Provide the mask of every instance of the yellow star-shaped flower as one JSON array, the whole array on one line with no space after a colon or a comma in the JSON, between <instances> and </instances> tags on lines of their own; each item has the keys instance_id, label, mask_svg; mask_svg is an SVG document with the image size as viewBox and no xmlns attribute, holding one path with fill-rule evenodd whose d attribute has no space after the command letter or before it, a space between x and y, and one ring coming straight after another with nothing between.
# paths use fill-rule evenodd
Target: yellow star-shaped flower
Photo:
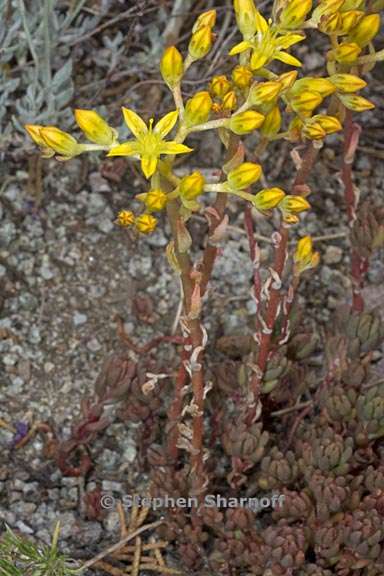
<instances>
[{"instance_id":1,"label":"yellow star-shaped flower","mask_svg":"<svg viewBox=\"0 0 384 576\"><path fill-rule=\"evenodd\" d=\"M178 111L174 111L167 114L153 127L153 119L150 120L148 128L143 119L130 109L122 107L125 122L135 138L112 148L107 156L132 156L141 159L141 168L147 180L155 173L160 155L164 154L168 154L172 155L191 152L192 149L175 141L165 141L164 139L171 131L175 125L178 117Z\"/></svg>"}]
</instances>

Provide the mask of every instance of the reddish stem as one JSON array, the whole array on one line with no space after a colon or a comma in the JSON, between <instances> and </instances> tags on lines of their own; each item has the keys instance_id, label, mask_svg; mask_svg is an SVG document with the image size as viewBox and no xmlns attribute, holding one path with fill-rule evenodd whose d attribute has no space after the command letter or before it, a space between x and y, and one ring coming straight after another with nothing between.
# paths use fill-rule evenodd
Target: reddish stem
<instances>
[{"instance_id":1,"label":"reddish stem","mask_svg":"<svg viewBox=\"0 0 384 576\"><path fill-rule=\"evenodd\" d=\"M259 263L259 249L255 238L253 221L252 216L252 208L250 204L246 202L244 213L244 222L248 238L251 260L253 264L253 283L254 297L256 305L256 331L258 328L258 324L257 320L261 297L262 282L261 281Z\"/></svg>"},{"instance_id":2,"label":"reddish stem","mask_svg":"<svg viewBox=\"0 0 384 576\"><path fill-rule=\"evenodd\" d=\"M174 397L168 412L168 431L167 440L168 454L172 462L178 459L179 450L177 446L179 435L178 425L181 417L183 406L183 389L186 385L188 380L188 374L185 367L185 363L189 358L189 353L183 348L181 355L181 362L176 379Z\"/></svg>"}]
</instances>

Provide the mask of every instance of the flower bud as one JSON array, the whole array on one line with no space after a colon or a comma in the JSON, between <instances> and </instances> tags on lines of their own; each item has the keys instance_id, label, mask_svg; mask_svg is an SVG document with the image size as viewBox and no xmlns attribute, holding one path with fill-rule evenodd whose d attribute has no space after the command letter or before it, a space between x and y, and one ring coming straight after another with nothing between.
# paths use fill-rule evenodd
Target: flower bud
<instances>
[{"instance_id":1,"label":"flower bud","mask_svg":"<svg viewBox=\"0 0 384 576\"><path fill-rule=\"evenodd\" d=\"M345 0L324 0L320 2L312 13L311 20L317 25L322 17L322 16L336 13L343 4Z\"/></svg>"},{"instance_id":2,"label":"flower bud","mask_svg":"<svg viewBox=\"0 0 384 576\"><path fill-rule=\"evenodd\" d=\"M329 79L339 92L346 93L351 93L355 92L363 88L368 85L364 80L357 76L352 74L335 74L331 76L330 75Z\"/></svg>"},{"instance_id":3,"label":"flower bud","mask_svg":"<svg viewBox=\"0 0 384 576\"><path fill-rule=\"evenodd\" d=\"M189 44L188 49L189 54L193 60L198 60L204 57L208 54L211 49L212 45L213 37L211 29L209 26L205 26L200 28L193 34Z\"/></svg>"},{"instance_id":4,"label":"flower bud","mask_svg":"<svg viewBox=\"0 0 384 576\"><path fill-rule=\"evenodd\" d=\"M210 84L210 90L213 95L221 99L229 92L231 88L231 84L225 75L215 76L212 80Z\"/></svg>"},{"instance_id":5,"label":"flower bud","mask_svg":"<svg viewBox=\"0 0 384 576\"><path fill-rule=\"evenodd\" d=\"M287 29L291 29L298 28L302 25L305 20L307 15L310 11L312 7L312 0L289 0L285 7L282 11L280 17L280 23L283 28Z\"/></svg>"},{"instance_id":6,"label":"flower bud","mask_svg":"<svg viewBox=\"0 0 384 576\"><path fill-rule=\"evenodd\" d=\"M187 126L191 126L204 123L208 120L211 111L212 105L212 100L210 94L206 91L202 91L195 94L192 98L187 101L185 109L185 115L184 119Z\"/></svg>"},{"instance_id":7,"label":"flower bud","mask_svg":"<svg viewBox=\"0 0 384 576\"><path fill-rule=\"evenodd\" d=\"M265 117L265 119L261 127L260 131L263 136L267 138L270 138L276 135L279 131L281 126L282 120L280 110L278 106L275 106Z\"/></svg>"},{"instance_id":8,"label":"flower bud","mask_svg":"<svg viewBox=\"0 0 384 576\"><path fill-rule=\"evenodd\" d=\"M248 66L237 65L234 69L232 73L232 78L234 82L238 88L243 89L247 88L250 84L253 76L252 72Z\"/></svg>"},{"instance_id":9,"label":"flower bud","mask_svg":"<svg viewBox=\"0 0 384 576\"><path fill-rule=\"evenodd\" d=\"M41 137L40 130L44 127L40 125L31 125L29 124L24 126L32 140L40 147L43 158L48 158L54 156L55 152L54 150L47 146L46 141Z\"/></svg>"},{"instance_id":10,"label":"flower bud","mask_svg":"<svg viewBox=\"0 0 384 576\"><path fill-rule=\"evenodd\" d=\"M235 109L237 105L237 100L236 95L234 91L230 91L225 95L223 99L222 106L223 110L225 110L230 111Z\"/></svg>"},{"instance_id":11,"label":"flower bud","mask_svg":"<svg viewBox=\"0 0 384 576\"><path fill-rule=\"evenodd\" d=\"M253 110L249 110L233 116L229 119L229 129L236 134L239 135L247 134L255 130L260 127L263 122L265 117L261 114Z\"/></svg>"},{"instance_id":12,"label":"flower bud","mask_svg":"<svg viewBox=\"0 0 384 576\"><path fill-rule=\"evenodd\" d=\"M164 52L161 60L160 67L160 71L164 82L168 85L171 90L177 86L180 82L182 78L184 70L183 60L182 56L178 50L175 46L169 46Z\"/></svg>"},{"instance_id":13,"label":"flower bud","mask_svg":"<svg viewBox=\"0 0 384 576\"><path fill-rule=\"evenodd\" d=\"M40 128L40 135L43 139L46 145L60 155L61 159L69 159L79 154L83 151L83 147L77 143L77 141L69 134L53 126Z\"/></svg>"},{"instance_id":14,"label":"flower bud","mask_svg":"<svg viewBox=\"0 0 384 576\"><path fill-rule=\"evenodd\" d=\"M281 85L279 81L269 81L262 83L255 83L251 86L248 98L249 103L253 106L259 106L273 102L280 92L281 90Z\"/></svg>"},{"instance_id":15,"label":"flower bud","mask_svg":"<svg viewBox=\"0 0 384 576\"><path fill-rule=\"evenodd\" d=\"M376 13L372 14L369 14L363 17L355 28L349 33L349 38L352 42L357 44L361 47L367 46L380 30L380 15Z\"/></svg>"},{"instance_id":16,"label":"flower bud","mask_svg":"<svg viewBox=\"0 0 384 576\"><path fill-rule=\"evenodd\" d=\"M281 211L283 216L283 220L288 223L294 223L298 222L298 217L295 215L309 209L310 205L306 199L301 196L291 195L286 195L283 199L279 204L279 208Z\"/></svg>"},{"instance_id":17,"label":"flower bud","mask_svg":"<svg viewBox=\"0 0 384 576\"><path fill-rule=\"evenodd\" d=\"M296 70L281 74L278 78L279 81L281 85L281 90L282 92L292 87L296 80L298 73Z\"/></svg>"},{"instance_id":18,"label":"flower bud","mask_svg":"<svg viewBox=\"0 0 384 576\"><path fill-rule=\"evenodd\" d=\"M357 112L361 112L372 109L376 106L373 103L366 99L356 94L339 94L338 96L341 101L345 107L353 111Z\"/></svg>"},{"instance_id":19,"label":"flower bud","mask_svg":"<svg viewBox=\"0 0 384 576\"><path fill-rule=\"evenodd\" d=\"M342 20L341 31L343 35L347 34L354 28L355 28L364 16L364 12L359 10L351 10L346 12L341 13Z\"/></svg>"},{"instance_id":20,"label":"flower bud","mask_svg":"<svg viewBox=\"0 0 384 576\"><path fill-rule=\"evenodd\" d=\"M195 22L193 26L192 31L193 34L203 27L208 27L212 28L215 26L217 13L216 15L216 9L212 9L212 10L207 11L199 15Z\"/></svg>"},{"instance_id":21,"label":"flower bud","mask_svg":"<svg viewBox=\"0 0 384 576\"><path fill-rule=\"evenodd\" d=\"M299 240L294 255L295 270L297 274L300 274L306 270L316 267L318 265L320 257L318 252L313 253L313 247L312 240L310 236L305 236Z\"/></svg>"},{"instance_id":22,"label":"flower bud","mask_svg":"<svg viewBox=\"0 0 384 576\"><path fill-rule=\"evenodd\" d=\"M334 84L329 80L331 79L316 77L307 77L297 81L294 85L292 92L296 94L304 90L315 92L319 94L324 98L330 95L336 91Z\"/></svg>"},{"instance_id":23,"label":"flower bud","mask_svg":"<svg viewBox=\"0 0 384 576\"><path fill-rule=\"evenodd\" d=\"M205 182L205 177L198 171L196 171L186 176L181 180L179 187L180 195L187 200L194 200L203 193L204 186Z\"/></svg>"},{"instance_id":24,"label":"flower bud","mask_svg":"<svg viewBox=\"0 0 384 576\"><path fill-rule=\"evenodd\" d=\"M279 188L275 187L276 188L264 189L262 190L255 195L252 202L256 209L263 212L263 211L270 210L278 206L285 196L284 191Z\"/></svg>"},{"instance_id":25,"label":"flower bud","mask_svg":"<svg viewBox=\"0 0 384 576\"><path fill-rule=\"evenodd\" d=\"M77 124L85 135L87 139L100 145L107 146L112 145L116 140L117 132L109 126L101 116L94 111L90 110L84 110L76 109L74 113Z\"/></svg>"},{"instance_id":26,"label":"flower bud","mask_svg":"<svg viewBox=\"0 0 384 576\"><path fill-rule=\"evenodd\" d=\"M318 29L322 32L329 35L338 33L341 31L343 23L341 13L337 12L336 13L325 15L322 17L318 25Z\"/></svg>"},{"instance_id":27,"label":"flower bud","mask_svg":"<svg viewBox=\"0 0 384 576\"><path fill-rule=\"evenodd\" d=\"M117 224L122 227L127 227L133 224L135 220L135 216L134 215L131 211L127 210L122 210L118 213L117 220Z\"/></svg>"},{"instance_id":28,"label":"flower bud","mask_svg":"<svg viewBox=\"0 0 384 576\"><path fill-rule=\"evenodd\" d=\"M236 168L228 173L227 179L230 189L235 190L243 190L247 188L256 182L260 178L262 171L261 166L257 164L249 162L244 162Z\"/></svg>"},{"instance_id":29,"label":"flower bud","mask_svg":"<svg viewBox=\"0 0 384 576\"><path fill-rule=\"evenodd\" d=\"M328 53L328 59L331 61L335 60L340 63L351 64L355 62L359 55L361 51L361 47L357 44L353 42L349 43L346 42L339 45L336 49L332 50Z\"/></svg>"},{"instance_id":30,"label":"flower bud","mask_svg":"<svg viewBox=\"0 0 384 576\"><path fill-rule=\"evenodd\" d=\"M148 234L154 231L157 225L157 219L150 214L146 213L145 213L137 217L135 221L135 225L138 231L144 234Z\"/></svg>"},{"instance_id":31,"label":"flower bud","mask_svg":"<svg viewBox=\"0 0 384 576\"><path fill-rule=\"evenodd\" d=\"M319 140L323 139L326 135L325 131L320 124L310 119L310 121L306 122L303 127L301 132L303 136L311 140Z\"/></svg>"},{"instance_id":32,"label":"flower bud","mask_svg":"<svg viewBox=\"0 0 384 576\"><path fill-rule=\"evenodd\" d=\"M300 114L311 114L314 109L322 102L322 98L319 93L305 90L290 98L289 102L291 106L294 111Z\"/></svg>"},{"instance_id":33,"label":"flower bud","mask_svg":"<svg viewBox=\"0 0 384 576\"><path fill-rule=\"evenodd\" d=\"M167 203L168 198L166 193L160 189L152 189L148 193L140 194L136 195L136 198L144 202L145 205L148 211L160 211L164 209Z\"/></svg>"},{"instance_id":34,"label":"flower bud","mask_svg":"<svg viewBox=\"0 0 384 576\"><path fill-rule=\"evenodd\" d=\"M237 25L241 33L245 39L252 38L255 34L257 30L257 12L253 0L234 0L234 8L236 17Z\"/></svg>"},{"instance_id":35,"label":"flower bud","mask_svg":"<svg viewBox=\"0 0 384 576\"><path fill-rule=\"evenodd\" d=\"M319 114L312 117L312 120L319 124L326 134L330 134L342 130L342 126L338 118L328 115Z\"/></svg>"}]
</instances>

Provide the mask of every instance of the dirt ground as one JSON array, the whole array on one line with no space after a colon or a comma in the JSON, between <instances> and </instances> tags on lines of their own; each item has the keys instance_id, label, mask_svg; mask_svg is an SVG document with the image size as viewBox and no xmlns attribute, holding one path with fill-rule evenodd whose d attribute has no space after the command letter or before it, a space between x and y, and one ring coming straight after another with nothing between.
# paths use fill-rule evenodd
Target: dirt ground
<instances>
[{"instance_id":1,"label":"dirt ground","mask_svg":"<svg viewBox=\"0 0 384 576\"><path fill-rule=\"evenodd\" d=\"M107 161L100 154L60 164L53 160L43 160L41 192L33 173L39 162L32 144L17 130L1 151L0 228L0 419L14 427L46 421L65 439L79 414L81 397L92 395L94 383L105 358L113 352L126 350L117 332L116 316L123 319L126 332L141 346L157 335L172 333L180 302L179 284L163 253L171 234L163 218L153 236L140 237L115 225L117 211L137 205L132 197L143 190L144 181L133 161ZM64 476L44 454L44 436L37 433L25 447L15 450L12 431L0 427L0 519L26 535L48 542L56 519L61 521L63 547L75 558L88 557L116 539L119 524L116 510L108 511L102 519L88 519L82 496L97 486L124 495L146 481L136 467L135 425L114 418L116 407L107 408L112 423L92 444L91 451L94 467L87 479ZM162 48L162 35L169 19L172 2L140 2L140 9L129 18L115 19L120 10L132 8L129 2L87 2L82 16L98 15L97 24L69 47L74 63L72 108L91 107L105 112L112 124L121 125L120 105L129 105L145 116L171 109L171 100L159 83L158 63ZM340 136L332 136L322 151L310 182L312 209L295 231L298 237L308 233L318 238L316 245L321 254L321 265L301 286L300 299L306 299L308 320L326 328L331 317L350 291L347 228L341 184L339 180ZM253 322L254 306L250 296L251 268L243 222L243 204L233 200L229 208L230 226L227 240L212 277L209 300L204 306L204 322L209 334L209 362L221 361L214 342L220 336L244 329ZM363 129L355 165L355 179L362 200L368 197L382 206L384 202L384 177L383 70L375 69L369 76L368 95L378 109L358 116ZM289 144L276 144L262 160L267 185L286 187L294 175ZM203 79L229 67L226 39L198 72L192 70L184 90L205 89ZM210 174L220 167L221 147L210 135L205 135L188 168ZM384 264L381 253L371 267L366 295L371 306L383 305ZM172 376L178 366L175 346L164 344L148 355L153 367ZM210 5L218 7L218 30L227 25L226 37L233 36L233 19L226 16L229 7L219 2L195 2L188 12L197 13ZM313 76L319 73L324 61L315 42L310 50L299 47L297 52ZM191 220L191 231L197 247L202 248L206 224L198 215ZM255 215L258 234L270 239L273 223ZM183 15L179 44L184 47L193 15ZM52 63L57 71L66 47L64 41ZM260 240L265 262L271 252L270 242ZM122 37L112 50L107 43ZM10 117L17 112L10 106L5 113Z\"/></svg>"}]
</instances>

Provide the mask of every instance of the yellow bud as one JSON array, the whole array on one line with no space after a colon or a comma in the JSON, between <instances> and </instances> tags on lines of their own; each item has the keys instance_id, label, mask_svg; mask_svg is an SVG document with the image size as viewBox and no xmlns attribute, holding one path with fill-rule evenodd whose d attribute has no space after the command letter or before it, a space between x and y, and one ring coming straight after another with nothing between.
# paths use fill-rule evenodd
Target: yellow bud
<instances>
[{"instance_id":1,"label":"yellow bud","mask_svg":"<svg viewBox=\"0 0 384 576\"><path fill-rule=\"evenodd\" d=\"M230 111L235 109L237 105L237 100L235 92L231 91L225 95L223 99L222 106L223 110L225 110Z\"/></svg>"},{"instance_id":2,"label":"yellow bud","mask_svg":"<svg viewBox=\"0 0 384 576\"><path fill-rule=\"evenodd\" d=\"M322 17L318 25L318 29L322 32L326 34L336 34L340 32L343 24L342 17L341 13L337 12L336 13L325 15Z\"/></svg>"},{"instance_id":3,"label":"yellow bud","mask_svg":"<svg viewBox=\"0 0 384 576\"><path fill-rule=\"evenodd\" d=\"M244 38L248 39L254 36L257 30L257 12L253 0L234 0L234 8L236 17L237 25Z\"/></svg>"},{"instance_id":4,"label":"yellow bud","mask_svg":"<svg viewBox=\"0 0 384 576\"><path fill-rule=\"evenodd\" d=\"M372 102L356 94L339 94L339 98L345 107L351 110L356 112L360 112L372 109L376 106Z\"/></svg>"},{"instance_id":5,"label":"yellow bud","mask_svg":"<svg viewBox=\"0 0 384 576\"><path fill-rule=\"evenodd\" d=\"M294 223L298 221L298 219L295 215L309 209L310 205L306 199L301 196L292 195L288 195L283 198L279 205L279 209L281 210L283 216L283 220L288 223Z\"/></svg>"},{"instance_id":6,"label":"yellow bud","mask_svg":"<svg viewBox=\"0 0 384 576\"><path fill-rule=\"evenodd\" d=\"M131 211L127 210L122 210L118 213L117 220L118 225L123 227L127 227L133 224L135 220L135 216L134 215Z\"/></svg>"},{"instance_id":7,"label":"yellow bud","mask_svg":"<svg viewBox=\"0 0 384 576\"><path fill-rule=\"evenodd\" d=\"M212 47L213 37L211 29L209 26L205 26L200 28L193 34L188 47L189 54L193 60L197 60L202 58L206 56Z\"/></svg>"},{"instance_id":8,"label":"yellow bud","mask_svg":"<svg viewBox=\"0 0 384 576\"><path fill-rule=\"evenodd\" d=\"M324 98L328 96L336 91L334 84L330 80L330 79L318 77L307 77L296 81L291 93L298 93L302 91L308 91L315 92L319 94Z\"/></svg>"},{"instance_id":9,"label":"yellow bud","mask_svg":"<svg viewBox=\"0 0 384 576\"><path fill-rule=\"evenodd\" d=\"M303 125L302 131L302 135L307 138L311 140L319 140L323 139L326 135L325 131L320 124L311 119Z\"/></svg>"},{"instance_id":10,"label":"yellow bud","mask_svg":"<svg viewBox=\"0 0 384 576\"><path fill-rule=\"evenodd\" d=\"M135 221L135 225L138 231L144 234L148 234L154 231L157 225L157 219L150 214L146 213L145 213L137 217Z\"/></svg>"},{"instance_id":11,"label":"yellow bud","mask_svg":"<svg viewBox=\"0 0 384 576\"><path fill-rule=\"evenodd\" d=\"M261 166L257 164L249 162L244 162L234 169L229 172L227 178L228 183L231 190L243 190L247 188L256 182L260 178L262 171Z\"/></svg>"},{"instance_id":12,"label":"yellow bud","mask_svg":"<svg viewBox=\"0 0 384 576\"><path fill-rule=\"evenodd\" d=\"M319 114L312 117L313 121L319 124L326 134L330 134L342 130L342 126L338 118L328 115Z\"/></svg>"},{"instance_id":13,"label":"yellow bud","mask_svg":"<svg viewBox=\"0 0 384 576\"><path fill-rule=\"evenodd\" d=\"M357 76L352 74L335 74L331 76L330 75L329 79L339 92L346 93L351 93L355 92L363 88L368 85L364 80Z\"/></svg>"},{"instance_id":14,"label":"yellow bud","mask_svg":"<svg viewBox=\"0 0 384 576\"><path fill-rule=\"evenodd\" d=\"M252 202L256 209L263 212L264 211L270 210L278 206L285 196L284 191L279 188L275 187L276 188L264 189L257 193L252 201Z\"/></svg>"},{"instance_id":15,"label":"yellow bud","mask_svg":"<svg viewBox=\"0 0 384 576\"><path fill-rule=\"evenodd\" d=\"M290 29L299 28L305 20L307 15L310 11L312 7L312 0L289 0L285 7L282 11L280 17L280 23L284 29Z\"/></svg>"},{"instance_id":16,"label":"yellow bud","mask_svg":"<svg viewBox=\"0 0 384 576\"><path fill-rule=\"evenodd\" d=\"M117 134L115 130L109 126L101 116L94 111L90 110L75 109L74 113L77 124L85 135L87 139L100 145L108 146L116 142L116 138Z\"/></svg>"},{"instance_id":17,"label":"yellow bud","mask_svg":"<svg viewBox=\"0 0 384 576\"><path fill-rule=\"evenodd\" d=\"M40 147L43 157L48 158L54 156L55 152L54 150L47 146L46 141L41 137L40 130L44 127L40 125L31 125L29 124L24 126L30 136L35 143Z\"/></svg>"},{"instance_id":18,"label":"yellow bud","mask_svg":"<svg viewBox=\"0 0 384 576\"><path fill-rule=\"evenodd\" d=\"M265 117L265 119L261 127L260 131L263 136L267 138L270 138L276 135L279 131L281 126L282 120L280 110L278 106L275 106Z\"/></svg>"},{"instance_id":19,"label":"yellow bud","mask_svg":"<svg viewBox=\"0 0 384 576\"><path fill-rule=\"evenodd\" d=\"M184 119L187 126L191 126L204 123L208 120L212 107L212 101L211 97L209 93L205 91L202 91L195 94L192 98L187 101L185 109L185 115Z\"/></svg>"},{"instance_id":20,"label":"yellow bud","mask_svg":"<svg viewBox=\"0 0 384 576\"><path fill-rule=\"evenodd\" d=\"M292 87L294 83L296 80L298 74L297 70L296 70L281 74L278 78L279 81L281 85L281 90L282 92Z\"/></svg>"},{"instance_id":21,"label":"yellow bud","mask_svg":"<svg viewBox=\"0 0 384 576\"><path fill-rule=\"evenodd\" d=\"M300 274L306 270L316 267L318 265L320 257L318 252L313 252L313 247L312 240L310 236L305 236L299 240L294 255L295 270L296 274Z\"/></svg>"},{"instance_id":22,"label":"yellow bud","mask_svg":"<svg viewBox=\"0 0 384 576\"><path fill-rule=\"evenodd\" d=\"M241 135L249 133L255 130L260 127L264 120L264 116L258 112L251 110L249 110L232 116L229 121L229 129L237 135Z\"/></svg>"},{"instance_id":23,"label":"yellow bud","mask_svg":"<svg viewBox=\"0 0 384 576\"><path fill-rule=\"evenodd\" d=\"M325 0L320 2L312 13L311 20L316 24L318 24L322 16L336 13L343 4L345 0Z\"/></svg>"},{"instance_id":24,"label":"yellow bud","mask_svg":"<svg viewBox=\"0 0 384 576\"><path fill-rule=\"evenodd\" d=\"M192 29L193 34L203 27L208 27L212 28L215 26L216 20L216 11L217 10L213 9L200 14L195 23Z\"/></svg>"},{"instance_id":25,"label":"yellow bud","mask_svg":"<svg viewBox=\"0 0 384 576\"><path fill-rule=\"evenodd\" d=\"M46 145L60 155L62 159L69 159L81 153L83 149L71 135L53 126L40 128L40 135L43 139Z\"/></svg>"},{"instance_id":26,"label":"yellow bud","mask_svg":"<svg viewBox=\"0 0 384 576\"><path fill-rule=\"evenodd\" d=\"M235 67L232 73L232 78L234 82L238 88L243 89L247 88L250 84L253 76L252 72L249 67L240 65Z\"/></svg>"},{"instance_id":27,"label":"yellow bud","mask_svg":"<svg viewBox=\"0 0 384 576\"><path fill-rule=\"evenodd\" d=\"M343 34L348 34L360 21L364 17L364 12L359 10L350 10L341 14L342 18L342 24L341 29Z\"/></svg>"},{"instance_id":28,"label":"yellow bud","mask_svg":"<svg viewBox=\"0 0 384 576\"><path fill-rule=\"evenodd\" d=\"M167 84L171 90L180 83L183 75L184 69L183 60L182 56L178 50L175 46L169 46L164 52L161 60L160 67L161 74L164 81Z\"/></svg>"},{"instance_id":29,"label":"yellow bud","mask_svg":"<svg viewBox=\"0 0 384 576\"><path fill-rule=\"evenodd\" d=\"M203 193L204 186L205 182L205 177L198 171L196 171L186 176L180 181L179 190L182 197L187 200L194 200Z\"/></svg>"},{"instance_id":30,"label":"yellow bud","mask_svg":"<svg viewBox=\"0 0 384 576\"><path fill-rule=\"evenodd\" d=\"M154 189L143 195L143 199L146 207L149 211L160 211L164 209L167 203L168 198L165 192L160 189ZM138 195L137 197L142 195Z\"/></svg>"},{"instance_id":31,"label":"yellow bud","mask_svg":"<svg viewBox=\"0 0 384 576\"><path fill-rule=\"evenodd\" d=\"M294 111L300 114L307 114L312 112L322 101L322 97L319 93L315 92L309 91L304 90L290 99L290 105Z\"/></svg>"},{"instance_id":32,"label":"yellow bud","mask_svg":"<svg viewBox=\"0 0 384 576\"><path fill-rule=\"evenodd\" d=\"M231 84L225 75L215 76L212 80L210 84L210 90L213 95L219 98L223 98L231 89Z\"/></svg>"},{"instance_id":33,"label":"yellow bud","mask_svg":"<svg viewBox=\"0 0 384 576\"><path fill-rule=\"evenodd\" d=\"M355 28L351 31L349 35L349 39L353 42L357 44L361 47L367 46L380 30L380 15L376 13L374 14L369 14L363 17Z\"/></svg>"},{"instance_id":34,"label":"yellow bud","mask_svg":"<svg viewBox=\"0 0 384 576\"><path fill-rule=\"evenodd\" d=\"M251 86L248 98L249 103L253 106L259 106L273 102L280 92L281 90L281 85L279 81L269 81L262 83L255 83Z\"/></svg>"},{"instance_id":35,"label":"yellow bud","mask_svg":"<svg viewBox=\"0 0 384 576\"><path fill-rule=\"evenodd\" d=\"M335 60L340 63L351 64L355 62L359 55L361 51L361 47L357 44L353 42L349 43L346 42L341 44L335 49L328 53L328 59L331 61Z\"/></svg>"}]
</instances>

